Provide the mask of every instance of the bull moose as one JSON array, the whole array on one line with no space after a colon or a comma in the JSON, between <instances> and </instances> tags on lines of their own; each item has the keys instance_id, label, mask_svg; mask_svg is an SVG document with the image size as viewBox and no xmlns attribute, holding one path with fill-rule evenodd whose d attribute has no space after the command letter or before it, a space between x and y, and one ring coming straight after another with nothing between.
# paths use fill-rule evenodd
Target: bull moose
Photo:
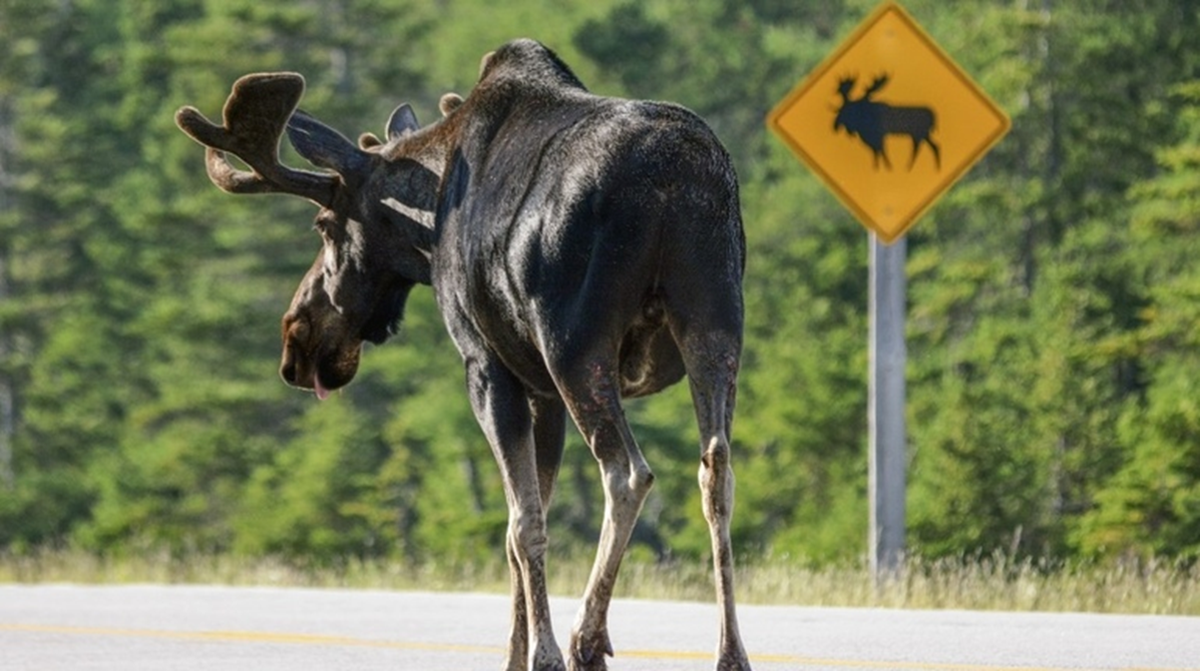
<instances>
[{"instance_id":1,"label":"bull moose","mask_svg":"<svg viewBox=\"0 0 1200 671\"><path fill-rule=\"evenodd\" d=\"M356 143L297 109L305 81L295 73L248 74L234 84L219 127L190 106L176 112L179 127L206 147L207 175L227 193L289 193L315 202L323 249L304 277L283 320L282 378L323 398L353 379L364 342L381 343L396 332L409 292L417 285L431 285L448 331L463 359L470 403L502 472L509 512L506 543L514 597L506 669L604 669L612 651L606 619L618 569L653 477L623 412L622 398L649 395L688 377L700 436L699 482L704 516L709 524L720 618L717 669L749 669L735 615L730 527L734 489L729 447L743 330L742 282L745 248L736 177L726 150L702 120L681 106L592 95L553 52L533 40L515 40L484 57L477 84L465 99L449 94L442 99L440 120L421 128L407 104L395 109L382 139L366 133ZM606 501L598 551L565 659L552 631L546 586L547 510L562 455L568 413L599 464ZM284 131L300 155L324 171L299 170L281 165L277 148ZM236 155L250 170L232 165L226 154Z\"/></svg>"}]
</instances>

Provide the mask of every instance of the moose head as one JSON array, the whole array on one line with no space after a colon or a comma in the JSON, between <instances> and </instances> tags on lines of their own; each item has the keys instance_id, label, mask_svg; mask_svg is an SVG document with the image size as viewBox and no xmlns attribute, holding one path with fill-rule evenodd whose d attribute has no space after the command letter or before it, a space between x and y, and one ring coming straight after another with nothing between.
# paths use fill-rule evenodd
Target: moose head
<instances>
[{"instance_id":1,"label":"moose head","mask_svg":"<svg viewBox=\"0 0 1200 671\"><path fill-rule=\"evenodd\" d=\"M851 99L851 94L857 84L857 76L844 77L839 80L837 90L842 100L842 105L836 112L833 128L836 133L844 127L851 136L860 134L863 121L864 110L870 107L874 95L887 84L889 77L885 74L878 77L872 82L858 99Z\"/></svg>"},{"instance_id":2,"label":"moose head","mask_svg":"<svg viewBox=\"0 0 1200 671\"><path fill-rule=\"evenodd\" d=\"M323 238L323 248L301 282L282 321L283 350L280 374L289 385L314 390L320 400L349 382L356 373L363 342L381 343L396 331L409 292L417 283L430 283L429 251L432 243L433 209L440 169L437 156L422 160L421 151L404 152L409 158L390 160L383 155L386 148L417 136L418 123L410 106L398 106L387 123L387 142L365 133L358 147L340 133L295 108L306 86L302 76L294 73L249 74L236 82L224 106L222 126L212 123L192 106L179 109L175 123L206 148L207 173L214 184L228 193L284 193L303 197L320 207L314 226ZM328 173L293 169L282 165L277 151L284 129L299 154ZM237 156L251 171L234 168L226 154ZM442 108L448 111L459 98L445 97Z\"/></svg>"}]
</instances>

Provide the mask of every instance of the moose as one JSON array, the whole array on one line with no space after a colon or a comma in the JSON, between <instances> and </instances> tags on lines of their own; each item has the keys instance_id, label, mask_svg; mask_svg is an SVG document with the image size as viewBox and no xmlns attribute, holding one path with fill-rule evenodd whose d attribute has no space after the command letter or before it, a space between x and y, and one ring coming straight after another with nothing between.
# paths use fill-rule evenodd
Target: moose
<instances>
[{"instance_id":1,"label":"moose","mask_svg":"<svg viewBox=\"0 0 1200 671\"><path fill-rule=\"evenodd\" d=\"M856 84L856 77L843 78L839 81L838 92L842 99L841 107L837 111L833 126L834 133L843 128L852 136L856 135L873 151L874 167L878 170L880 159L890 171L891 165L886 153L885 140L887 135L905 135L911 138L913 146L909 170L914 166L922 143L928 144L933 153L936 165L940 170L940 148L929 137L935 126L936 116L932 109L925 107L899 107L874 100L873 96L889 82L889 76L885 74L876 78L859 98L851 100L851 94Z\"/></svg>"},{"instance_id":2,"label":"moose","mask_svg":"<svg viewBox=\"0 0 1200 671\"><path fill-rule=\"evenodd\" d=\"M594 96L550 49L523 38L484 56L477 83L466 98L447 93L440 103L441 118L422 128L408 104L397 108L386 124L386 137L363 134L357 143L296 108L306 84L298 73L249 74L234 83L219 126L190 106L176 112L177 126L205 147L207 174L215 185L228 193L281 193L304 197L320 207L314 223L324 243L282 319L282 378L322 399L354 378L364 342L381 343L397 331L411 289L430 285L446 327L463 360L470 403L502 473L509 516L506 539L513 600L506 669L603 670L613 652L606 619L620 563L654 478L622 409L622 399L655 393L687 377L700 436L699 473L703 513L709 526L720 619L716 669L749 669L736 618L730 528L734 491L730 441L743 332L742 281L746 252L736 177L727 151L701 118L679 105ZM605 507L596 557L565 658L552 630L547 592L547 513L562 455L568 414L583 436L602 473ZM284 131L299 154L322 171L282 166L277 149Z\"/></svg>"}]
</instances>

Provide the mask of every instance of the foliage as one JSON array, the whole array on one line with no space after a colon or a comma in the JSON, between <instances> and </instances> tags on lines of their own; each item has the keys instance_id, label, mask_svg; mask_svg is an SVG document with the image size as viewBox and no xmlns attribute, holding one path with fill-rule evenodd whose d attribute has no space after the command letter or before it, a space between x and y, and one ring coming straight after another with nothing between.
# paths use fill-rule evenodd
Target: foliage
<instances>
[{"instance_id":1,"label":"foliage","mask_svg":"<svg viewBox=\"0 0 1200 671\"><path fill-rule=\"evenodd\" d=\"M198 149L171 122L175 108L190 103L215 116L232 80L249 71L289 69L307 76L306 108L350 134L378 128L396 104L408 100L426 120L446 90L468 92L483 54L515 36L533 36L557 50L598 93L675 100L703 114L729 146L740 174L748 241L747 330L734 439L738 490L734 541L747 555L832 563L857 560L866 550L866 234L763 127L763 115L862 19L874 1L605 0L587 3L378 0L208 0L6 1L0 6L0 303L0 547L15 551L58 543L109 554L153 552L280 556L321 565L394 559L458 565L500 560L505 517L503 488L462 391L462 371L428 291L415 293L399 337L367 352L356 384L321 406L277 381L277 320L319 244L305 229L314 212L287 198L231 198L209 186ZM932 560L1003 550L1019 563L1023 557L1195 556L1200 553L1199 237L1200 202L1200 11L1188 1L1036 3L910 1L906 8L1011 114L1014 130L909 233L910 541ZM658 477L634 537L634 555L663 562L709 552L695 478L699 446L686 385L629 405L628 415ZM550 517L555 554L579 556L593 545L603 506L593 459L572 432Z\"/></svg>"}]
</instances>

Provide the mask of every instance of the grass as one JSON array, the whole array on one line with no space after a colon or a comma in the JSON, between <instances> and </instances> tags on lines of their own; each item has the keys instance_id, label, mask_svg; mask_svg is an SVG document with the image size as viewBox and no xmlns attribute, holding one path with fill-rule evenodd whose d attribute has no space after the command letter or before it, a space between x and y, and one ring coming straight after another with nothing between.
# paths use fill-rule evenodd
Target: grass
<instances>
[{"instance_id":1,"label":"grass","mask_svg":"<svg viewBox=\"0 0 1200 671\"><path fill-rule=\"evenodd\" d=\"M1161 560L1068 564L1009 559L1002 554L950 560L909 559L891 578L876 583L862 564L818 566L779 560L744 561L736 578L741 603L847 607L1044 611L1200 615L1200 565ZM176 558L158 552L114 559L71 549L0 555L0 583L61 583L115 584L130 583L203 584L407 590L477 591L503 593L509 590L507 565L499 561L485 564L406 564L391 560L349 560L335 567L320 567L274 558L249 558L223 555ZM622 569L617 596L633 598L710 601L713 597L710 567L706 564L678 561L664 564L629 559ZM586 581L591 564L586 558L553 559L550 568L551 592L561 595L578 595Z\"/></svg>"}]
</instances>

